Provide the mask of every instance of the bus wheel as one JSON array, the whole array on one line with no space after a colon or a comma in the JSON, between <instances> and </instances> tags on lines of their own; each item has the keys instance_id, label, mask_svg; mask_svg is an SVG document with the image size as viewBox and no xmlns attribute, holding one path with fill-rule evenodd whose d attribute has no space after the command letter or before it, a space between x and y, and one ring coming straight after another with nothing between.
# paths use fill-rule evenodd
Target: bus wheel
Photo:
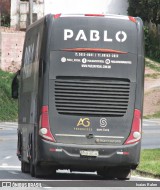
<instances>
[{"instance_id":1,"label":"bus wheel","mask_svg":"<svg viewBox=\"0 0 160 190\"><path fill-rule=\"evenodd\" d=\"M30 173L32 177L35 177L35 172L34 165L32 159L30 159Z\"/></svg>"},{"instance_id":2,"label":"bus wheel","mask_svg":"<svg viewBox=\"0 0 160 190\"><path fill-rule=\"evenodd\" d=\"M43 174L38 165L37 164L33 164L32 158L30 161L30 173L32 177L36 177L37 178L42 176Z\"/></svg>"},{"instance_id":3,"label":"bus wheel","mask_svg":"<svg viewBox=\"0 0 160 190\"><path fill-rule=\"evenodd\" d=\"M27 163L23 161L21 161L21 171L24 173L29 173L30 171L29 163Z\"/></svg>"},{"instance_id":4,"label":"bus wheel","mask_svg":"<svg viewBox=\"0 0 160 190\"><path fill-rule=\"evenodd\" d=\"M130 180L131 176L131 170L129 169L124 169L120 170L120 172L118 174L117 178L120 180Z\"/></svg>"}]
</instances>

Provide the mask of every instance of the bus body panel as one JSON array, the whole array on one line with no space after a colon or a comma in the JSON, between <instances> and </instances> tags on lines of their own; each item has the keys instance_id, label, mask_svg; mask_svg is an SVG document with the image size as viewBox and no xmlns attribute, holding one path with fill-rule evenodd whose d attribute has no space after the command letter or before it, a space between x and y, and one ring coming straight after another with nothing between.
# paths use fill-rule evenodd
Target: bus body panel
<instances>
[{"instance_id":1,"label":"bus body panel","mask_svg":"<svg viewBox=\"0 0 160 190\"><path fill-rule=\"evenodd\" d=\"M54 165L58 168L74 168L81 171L83 165L85 170L89 170L112 166L120 166L135 169L139 162L141 142L135 143L131 145L123 145L130 134L135 110L139 109L142 115L144 64L143 37L142 22L137 19L137 23L132 22L128 19L87 17L65 17L54 19L52 15L48 15L43 19L33 25L27 30L22 63L20 86L19 111L19 123L18 132L23 140L18 141L22 145L21 160L29 163L31 154L31 144L33 149L34 164L50 165ZM50 130L56 141L52 142L43 139L39 134L39 130L41 126L40 120L43 106L48 106L48 111ZM24 67L26 47L32 44L27 44L27 38L37 42L39 30L40 32L39 45L32 47L35 52L39 52L37 56L37 61L33 61L30 71L30 66ZM99 155L96 157L86 157L80 156L80 151L98 151ZM25 79L24 72L28 75L31 70L31 76ZM102 52L107 49L108 52Z\"/></svg>"}]
</instances>

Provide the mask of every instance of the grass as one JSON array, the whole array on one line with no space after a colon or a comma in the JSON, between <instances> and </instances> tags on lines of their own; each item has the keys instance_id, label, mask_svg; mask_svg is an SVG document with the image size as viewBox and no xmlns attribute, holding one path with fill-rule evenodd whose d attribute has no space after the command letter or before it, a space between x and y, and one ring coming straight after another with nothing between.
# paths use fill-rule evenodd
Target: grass
<instances>
[{"instance_id":1,"label":"grass","mask_svg":"<svg viewBox=\"0 0 160 190\"><path fill-rule=\"evenodd\" d=\"M14 74L8 73L0 70L0 121L16 121L18 117L18 110L17 101L13 100L11 97L11 85Z\"/></svg>"},{"instance_id":2,"label":"grass","mask_svg":"<svg viewBox=\"0 0 160 190\"><path fill-rule=\"evenodd\" d=\"M154 73L152 74L145 74L145 78L148 78L146 77L156 79L160 78L160 73Z\"/></svg>"},{"instance_id":3,"label":"grass","mask_svg":"<svg viewBox=\"0 0 160 190\"><path fill-rule=\"evenodd\" d=\"M150 68L158 72L160 72L160 63L152 60L148 58L146 58L145 61L145 65Z\"/></svg>"},{"instance_id":4,"label":"grass","mask_svg":"<svg viewBox=\"0 0 160 190\"><path fill-rule=\"evenodd\" d=\"M140 164L137 169L139 171L147 172L148 173L158 176L160 176L160 149L153 149L149 150L142 150L141 155L141 159Z\"/></svg>"},{"instance_id":5,"label":"grass","mask_svg":"<svg viewBox=\"0 0 160 190\"><path fill-rule=\"evenodd\" d=\"M160 118L160 111L158 112L157 112L152 115L148 115L143 117L145 119Z\"/></svg>"}]
</instances>

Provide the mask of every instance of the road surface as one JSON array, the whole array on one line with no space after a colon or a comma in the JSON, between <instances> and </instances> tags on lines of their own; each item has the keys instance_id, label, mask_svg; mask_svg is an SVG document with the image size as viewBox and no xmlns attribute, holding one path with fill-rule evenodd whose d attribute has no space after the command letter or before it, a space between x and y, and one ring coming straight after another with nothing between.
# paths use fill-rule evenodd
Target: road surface
<instances>
[{"instance_id":1,"label":"road surface","mask_svg":"<svg viewBox=\"0 0 160 190\"><path fill-rule=\"evenodd\" d=\"M15 123L0 123L0 180L25 180L29 181L33 180L37 180L38 179L32 177L28 174L21 173L20 168L20 163L16 156L16 144L17 138L16 134L17 128L17 124ZM57 182L59 183L67 181L68 184L69 182L69 186L74 186L73 182L78 182L79 186L92 186L94 182L97 187L102 185L107 187L109 182L108 180L104 181L100 176L96 175L96 173L81 173L75 172L71 173L68 171L58 171L56 177L52 182L56 183ZM160 143L159 139L160 133L160 120L144 120L143 125L143 133L142 148L160 148ZM139 176L132 176L130 181L149 181L149 180L153 181L153 179L144 178ZM45 180L53 180L53 178L48 178ZM44 187L42 188L38 187L37 189L45 189ZM116 189L120 190L123 188L117 188ZM96 190L98 189L100 188L96 188ZM113 189L115 188L111 188L109 189Z\"/></svg>"}]
</instances>

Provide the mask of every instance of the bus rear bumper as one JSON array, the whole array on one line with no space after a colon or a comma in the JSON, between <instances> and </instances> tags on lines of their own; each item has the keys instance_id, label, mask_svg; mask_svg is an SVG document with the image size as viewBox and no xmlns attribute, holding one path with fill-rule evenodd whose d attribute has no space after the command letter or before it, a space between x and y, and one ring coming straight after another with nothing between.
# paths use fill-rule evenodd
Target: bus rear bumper
<instances>
[{"instance_id":1,"label":"bus rear bumper","mask_svg":"<svg viewBox=\"0 0 160 190\"><path fill-rule=\"evenodd\" d=\"M79 145L69 144L51 143L44 140L42 140L41 147L40 145L37 157L37 162L39 162L45 165L53 165L58 168L67 169L75 168L79 170L79 169L83 169L87 168L92 169L97 169L107 167L117 167L115 166L121 167L121 166L133 169L135 169L139 163L140 151L141 142L131 145L114 146L94 145ZM94 157L92 156L84 156L80 155L80 150L91 151L97 151L99 155Z\"/></svg>"}]
</instances>

